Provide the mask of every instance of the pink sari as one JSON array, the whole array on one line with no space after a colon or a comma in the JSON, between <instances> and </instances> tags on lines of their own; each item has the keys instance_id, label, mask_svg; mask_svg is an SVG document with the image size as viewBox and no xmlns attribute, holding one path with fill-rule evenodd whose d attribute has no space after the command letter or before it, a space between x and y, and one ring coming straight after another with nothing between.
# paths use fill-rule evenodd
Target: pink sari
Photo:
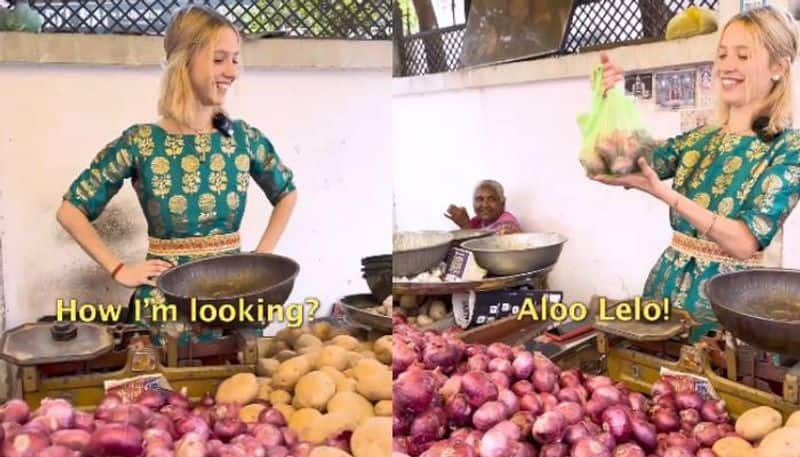
<instances>
[{"instance_id":1,"label":"pink sari","mask_svg":"<svg viewBox=\"0 0 800 457\"><path fill-rule=\"evenodd\" d=\"M490 223L486 224L480 219L477 216L470 219L469 228L476 229L485 228L493 231L497 234L508 234L521 232L522 230L518 221L514 215L506 211L501 214L496 220Z\"/></svg>"}]
</instances>

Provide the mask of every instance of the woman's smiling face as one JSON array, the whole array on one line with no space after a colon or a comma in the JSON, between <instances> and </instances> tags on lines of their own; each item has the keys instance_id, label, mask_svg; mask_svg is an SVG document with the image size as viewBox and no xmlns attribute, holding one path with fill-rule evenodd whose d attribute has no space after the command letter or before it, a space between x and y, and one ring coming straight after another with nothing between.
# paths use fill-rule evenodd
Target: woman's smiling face
<instances>
[{"instance_id":1,"label":"woman's smiling face","mask_svg":"<svg viewBox=\"0 0 800 457\"><path fill-rule=\"evenodd\" d=\"M238 76L239 68L240 41L237 33L226 26L220 30L216 39L208 46L197 51L191 59L189 66L189 72L192 89L195 96L201 105L218 107L223 105L229 88Z\"/></svg>"}]
</instances>

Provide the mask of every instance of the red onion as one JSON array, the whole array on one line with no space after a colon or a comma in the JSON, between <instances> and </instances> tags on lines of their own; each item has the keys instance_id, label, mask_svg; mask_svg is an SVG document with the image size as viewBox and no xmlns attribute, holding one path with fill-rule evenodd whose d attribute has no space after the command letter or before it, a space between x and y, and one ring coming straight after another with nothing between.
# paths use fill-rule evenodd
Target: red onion
<instances>
[{"instance_id":1,"label":"red onion","mask_svg":"<svg viewBox=\"0 0 800 457\"><path fill-rule=\"evenodd\" d=\"M694 452L682 447L670 447L663 452L662 457L695 457Z\"/></svg>"},{"instance_id":2,"label":"red onion","mask_svg":"<svg viewBox=\"0 0 800 457\"><path fill-rule=\"evenodd\" d=\"M192 432L188 432L175 446L177 457L204 457L209 453L206 444L207 440L201 436ZM222 452L218 455L225 456L224 448L221 448Z\"/></svg>"},{"instance_id":3,"label":"red onion","mask_svg":"<svg viewBox=\"0 0 800 457\"><path fill-rule=\"evenodd\" d=\"M177 425L176 430L179 435L182 436L192 432L201 437L204 441L208 440L210 433L209 425L198 416L189 416L186 418L181 420Z\"/></svg>"},{"instance_id":4,"label":"red onion","mask_svg":"<svg viewBox=\"0 0 800 457\"><path fill-rule=\"evenodd\" d=\"M587 390L589 394L593 394L594 390L600 387L607 386L613 386L613 381L609 378L605 376L589 376L586 380L583 385Z\"/></svg>"},{"instance_id":5,"label":"red onion","mask_svg":"<svg viewBox=\"0 0 800 457\"><path fill-rule=\"evenodd\" d=\"M560 412L554 411L549 411L541 415L534 423L532 430L532 435L535 440L542 444L547 444L559 441L564 436L566 425L566 419Z\"/></svg>"},{"instance_id":6,"label":"red onion","mask_svg":"<svg viewBox=\"0 0 800 457\"><path fill-rule=\"evenodd\" d=\"M0 426L2 429L2 434L5 439L9 439L18 433L20 433L23 427L19 423L15 422L3 422Z\"/></svg>"},{"instance_id":7,"label":"red onion","mask_svg":"<svg viewBox=\"0 0 800 457\"><path fill-rule=\"evenodd\" d=\"M542 392L552 393L557 384L559 378L555 372L546 370L536 370L532 376L532 383L537 392L544 393Z\"/></svg>"},{"instance_id":8,"label":"red onion","mask_svg":"<svg viewBox=\"0 0 800 457\"><path fill-rule=\"evenodd\" d=\"M538 415L544 411L543 407L539 398L535 393L530 393L520 396L520 409L526 411L531 411L534 415Z\"/></svg>"},{"instance_id":9,"label":"red onion","mask_svg":"<svg viewBox=\"0 0 800 457\"><path fill-rule=\"evenodd\" d=\"M717 425L720 432L720 433L724 434L734 432L734 425L730 423L723 423Z\"/></svg>"},{"instance_id":10,"label":"red onion","mask_svg":"<svg viewBox=\"0 0 800 457\"><path fill-rule=\"evenodd\" d=\"M708 400L703 403L700 412L703 420L719 424L725 423L729 421L729 417L724 404L721 400Z\"/></svg>"},{"instance_id":11,"label":"red onion","mask_svg":"<svg viewBox=\"0 0 800 457\"><path fill-rule=\"evenodd\" d=\"M124 457L137 457L142 451L142 434L137 428L131 425L120 423L113 423L99 427L92 435L86 450L87 455L95 457L111 456Z\"/></svg>"},{"instance_id":12,"label":"red onion","mask_svg":"<svg viewBox=\"0 0 800 457\"><path fill-rule=\"evenodd\" d=\"M496 371L488 373L489 378L494 385L499 389L508 389L510 386L510 378L504 373Z\"/></svg>"},{"instance_id":13,"label":"red onion","mask_svg":"<svg viewBox=\"0 0 800 457\"><path fill-rule=\"evenodd\" d=\"M578 441L573 447L570 456L573 457L611 457L611 452L601 443L595 439L590 437L586 437Z\"/></svg>"},{"instance_id":14,"label":"red onion","mask_svg":"<svg viewBox=\"0 0 800 457\"><path fill-rule=\"evenodd\" d=\"M410 369L400 375L394 383L393 388L393 399L398 409L415 413L419 413L426 410L431 404L434 398L436 385L436 380L430 372L417 369ZM463 377L465 378L470 375L468 374Z\"/></svg>"},{"instance_id":15,"label":"red onion","mask_svg":"<svg viewBox=\"0 0 800 457\"><path fill-rule=\"evenodd\" d=\"M632 443L627 443L618 447L614 450L613 457L647 457L643 449L637 445Z\"/></svg>"},{"instance_id":16,"label":"red onion","mask_svg":"<svg viewBox=\"0 0 800 457\"><path fill-rule=\"evenodd\" d=\"M25 401L18 399L11 399L0 407L0 421L7 422L14 422L20 424L24 424L28 419L30 415L30 410L28 405Z\"/></svg>"},{"instance_id":17,"label":"red onion","mask_svg":"<svg viewBox=\"0 0 800 457\"><path fill-rule=\"evenodd\" d=\"M260 442L262 446L269 448L281 445L284 443L283 436L280 430L276 427L270 424L260 423L255 426L252 431L252 435Z\"/></svg>"},{"instance_id":18,"label":"red onion","mask_svg":"<svg viewBox=\"0 0 800 457\"><path fill-rule=\"evenodd\" d=\"M577 387L582 385L583 379L583 375L579 370L575 369L571 369L562 372L559 377L560 385L563 387Z\"/></svg>"},{"instance_id":19,"label":"red onion","mask_svg":"<svg viewBox=\"0 0 800 457\"><path fill-rule=\"evenodd\" d=\"M555 409L559 402L556 396L547 392L539 393L539 398L545 411L550 411Z\"/></svg>"},{"instance_id":20,"label":"red onion","mask_svg":"<svg viewBox=\"0 0 800 457\"><path fill-rule=\"evenodd\" d=\"M445 382L439 390L439 394L446 399L450 398L450 397L459 393L461 389L461 375L452 375Z\"/></svg>"},{"instance_id":21,"label":"red onion","mask_svg":"<svg viewBox=\"0 0 800 457\"><path fill-rule=\"evenodd\" d=\"M286 421L283 415L279 410L272 408L265 408L260 412L258 420L260 423L264 423L273 425L277 427L282 427L286 425Z\"/></svg>"},{"instance_id":22,"label":"red onion","mask_svg":"<svg viewBox=\"0 0 800 457\"><path fill-rule=\"evenodd\" d=\"M63 399L57 398L56 399L44 398L41 403L39 408L32 414L32 417L43 417L41 416L52 418L57 422L58 429L66 429L74 427L74 420L75 412L71 404L67 401Z\"/></svg>"},{"instance_id":23,"label":"red onion","mask_svg":"<svg viewBox=\"0 0 800 457\"><path fill-rule=\"evenodd\" d=\"M446 430L446 422L443 418L444 414L440 414L436 409L431 409L416 417L412 422L409 435L412 440L421 443L426 443L436 441L444 437Z\"/></svg>"},{"instance_id":24,"label":"red onion","mask_svg":"<svg viewBox=\"0 0 800 457\"><path fill-rule=\"evenodd\" d=\"M555 407L554 411L559 412L564 415L566 421L566 425L572 425L576 424L581 421L584 415L584 411L580 404L573 402L562 402Z\"/></svg>"},{"instance_id":25,"label":"red onion","mask_svg":"<svg viewBox=\"0 0 800 457\"><path fill-rule=\"evenodd\" d=\"M510 419L519 429L522 437L525 439L530 438L531 430L536 418L534 414L529 411L517 411Z\"/></svg>"},{"instance_id":26,"label":"red onion","mask_svg":"<svg viewBox=\"0 0 800 457\"><path fill-rule=\"evenodd\" d=\"M144 431L143 438L145 442L145 446L147 449L157 447L172 448L174 441L172 435L164 429L151 428Z\"/></svg>"},{"instance_id":27,"label":"red onion","mask_svg":"<svg viewBox=\"0 0 800 457\"><path fill-rule=\"evenodd\" d=\"M529 381L525 380L520 380L515 383L511 386L511 390L517 395L521 397L526 394L534 392L533 385Z\"/></svg>"},{"instance_id":28,"label":"red onion","mask_svg":"<svg viewBox=\"0 0 800 457\"><path fill-rule=\"evenodd\" d=\"M233 403L228 404L216 404L211 410L211 416L214 421L219 420L230 418L238 418L241 407L240 405Z\"/></svg>"},{"instance_id":29,"label":"red onion","mask_svg":"<svg viewBox=\"0 0 800 457\"><path fill-rule=\"evenodd\" d=\"M561 371L559 367L548 358L539 352L533 352L534 360L534 371L542 370L545 371L551 371L558 375L559 375Z\"/></svg>"},{"instance_id":30,"label":"red onion","mask_svg":"<svg viewBox=\"0 0 800 457\"><path fill-rule=\"evenodd\" d=\"M475 428L482 431L486 431L498 423L506 419L506 409L502 402L496 401L490 401L478 408L473 415L472 420Z\"/></svg>"},{"instance_id":31,"label":"red onion","mask_svg":"<svg viewBox=\"0 0 800 457\"><path fill-rule=\"evenodd\" d=\"M534 356L529 352L521 352L515 356L513 363L513 374L518 379L527 379L532 375L534 368Z\"/></svg>"},{"instance_id":32,"label":"red onion","mask_svg":"<svg viewBox=\"0 0 800 457\"><path fill-rule=\"evenodd\" d=\"M599 425L587 418L582 421L582 423L593 436L598 434L601 433L602 429Z\"/></svg>"},{"instance_id":33,"label":"red onion","mask_svg":"<svg viewBox=\"0 0 800 457\"><path fill-rule=\"evenodd\" d=\"M280 428L286 446L293 447L299 440L297 433L288 427Z\"/></svg>"},{"instance_id":34,"label":"red onion","mask_svg":"<svg viewBox=\"0 0 800 457\"><path fill-rule=\"evenodd\" d=\"M647 452L651 452L655 451L658 445L657 440L657 431L655 425L646 421L638 419L633 419L631 422L633 436L637 443Z\"/></svg>"},{"instance_id":35,"label":"red onion","mask_svg":"<svg viewBox=\"0 0 800 457\"><path fill-rule=\"evenodd\" d=\"M456 347L446 343L439 344L429 340L424 349L422 359L426 368L431 369L440 368L442 372L448 374L454 371L460 359L460 353Z\"/></svg>"},{"instance_id":36,"label":"red onion","mask_svg":"<svg viewBox=\"0 0 800 457\"><path fill-rule=\"evenodd\" d=\"M455 442L451 440L446 440L435 443L419 457L476 457L475 450L470 446L462 442Z\"/></svg>"},{"instance_id":37,"label":"red onion","mask_svg":"<svg viewBox=\"0 0 800 457\"><path fill-rule=\"evenodd\" d=\"M490 358L484 354L477 354L470 357L467 362L470 371L482 371L480 372L488 371L489 364Z\"/></svg>"},{"instance_id":38,"label":"red onion","mask_svg":"<svg viewBox=\"0 0 800 457\"><path fill-rule=\"evenodd\" d=\"M60 445L76 451L83 451L87 446L91 438L91 434L85 430L75 429L65 429L54 432L50 437L51 441L53 445Z\"/></svg>"},{"instance_id":39,"label":"red onion","mask_svg":"<svg viewBox=\"0 0 800 457\"><path fill-rule=\"evenodd\" d=\"M681 426L684 431L691 432L694 428L701 420L700 414L697 410L693 409L686 409L682 411L681 410L679 415L680 417Z\"/></svg>"},{"instance_id":40,"label":"red onion","mask_svg":"<svg viewBox=\"0 0 800 457\"><path fill-rule=\"evenodd\" d=\"M653 415L652 420L655 425L658 432L672 432L680 429L680 420L676 413L672 410L664 408L659 408Z\"/></svg>"},{"instance_id":41,"label":"red onion","mask_svg":"<svg viewBox=\"0 0 800 457\"><path fill-rule=\"evenodd\" d=\"M34 457L41 451L48 447L50 443L47 435L34 432L20 432L14 436L6 439L3 444L3 455L7 457Z\"/></svg>"},{"instance_id":42,"label":"red onion","mask_svg":"<svg viewBox=\"0 0 800 457\"><path fill-rule=\"evenodd\" d=\"M505 406L506 416L514 415L519 409L519 400L517 396L511 391L507 389L500 389L498 396L498 401Z\"/></svg>"},{"instance_id":43,"label":"red onion","mask_svg":"<svg viewBox=\"0 0 800 457\"><path fill-rule=\"evenodd\" d=\"M146 390L140 395L136 401L137 403L154 410L158 410L159 409L166 404L166 398L164 394L160 391L156 390Z\"/></svg>"},{"instance_id":44,"label":"red onion","mask_svg":"<svg viewBox=\"0 0 800 457\"><path fill-rule=\"evenodd\" d=\"M500 372L504 374L509 377L514 376L514 370L510 361L506 359L498 358L492 358L489 363L489 370L493 372Z\"/></svg>"},{"instance_id":45,"label":"red onion","mask_svg":"<svg viewBox=\"0 0 800 457\"><path fill-rule=\"evenodd\" d=\"M668 395L672 396L675 394L675 390L673 389L672 385L665 381L659 380L654 383L651 389L651 396L655 398L656 397L664 395Z\"/></svg>"},{"instance_id":46,"label":"red onion","mask_svg":"<svg viewBox=\"0 0 800 457\"><path fill-rule=\"evenodd\" d=\"M179 438L179 434L178 434L172 421L166 415L160 414L154 414L148 419L146 424L149 429L158 429L163 430L171 436L173 440Z\"/></svg>"},{"instance_id":47,"label":"red onion","mask_svg":"<svg viewBox=\"0 0 800 457\"><path fill-rule=\"evenodd\" d=\"M621 444L630 441L633 435L631 421L627 411L624 406L614 405L606 409L602 415L602 422L603 428L613 436L616 442Z\"/></svg>"},{"instance_id":48,"label":"red onion","mask_svg":"<svg viewBox=\"0 0 800 457\"><path fill-rule=\"evenodd\" d=\"M213 423L214 419L214 416L212 408L200 405L202 406L197 406L191 411L191 415L199 417L205 422L209 424Z\"/></svg>"},{"instance_id":49,"label":"red onion","mask_svg":"<svg viewBox=\"0 0 800 457\"><path fill-rule=\"evenodd\" d=\"M523 442L517 442L512 444L513 449L514 447L514 452L512 455L515 457L536 457L537 455L536 449L531 443Z\"/></svg>"},{"instance_id":50,"label":"red onion","mask_svg":"<svg viewBox=\"0 0 800 457\"><path fill-rule=\"evenodd\" d=\"M95 428L94 417L92 414L81 411L76 411L74 418L74 428L84 430L88 432L93 432Z\"/></svg>"},{"instance_id":51,"label":"red onion","mask_svg":"<svg viewBox=\"0 0 800 457\"><path fill-rule=\"evenodd\" d=\"M410 428L411 423L413 419L413 415L407 414L399 411L393 412L393 436L403 436L408 435Z\"/></svg>"},{"instance_id":52,"label":"red onion","mask_svg":"<svg viewBox=\"0 0 800 457\"><path fill-rule=\"evenodd\" d=\"M489 357L493 358L497 357L509 360L512 360L514 356L511 347L503 343L497 343L497 342L489 345L486 351L486 353Z\"/></svg>"},{"instance_id":53,"label":"red onion","mask_svg":"<svg viewBox=\"0 0 800 457\"><path fill-rule=\"evenodd\" d=\"M710 449L708 448L703 448L705 449L701 449L696 452L695 457L717 457L715 453Z\"/></svg>"},{"instance_id":54,"label":"red onion","mask_svg":"<svg viewBox=\"0 0 800 457\"><path fill-rule=\"evenodd\" d=\"M47 435L54 431L58 430L59 426L57 421L54 417L40 416L32 419L22 426L22 432L28 432L41 433Z\"/></svg>"},{"instance_id":55,"label":"red onion","mask_svg":"<svg viewBox=\"0 0 800 457\"><path fill-rule=\"evenodd\" d=\"M668 433L665 443L667 448L676 447L684 448L688 450L693 453L699 448L699 444L696 440L678 432Z\"/></svg>"},{"instance_id":56,"label":"red onion","mask_svg":"<svg viewBox=\"0 0 800 457\"><path fill-rule=\"evenodd\" d=\"M488 401L493 401L497 399L498 389L486 374L482 372L472 371L462 376L462 390L471 406L475 407L479 407ZM397 401L396 395L392 401Z\"/></svg>"},{"instance_id":57,"label":"red onion","mask_svg":"<svg viewBox=\"0 0 800 457\"><path fill-rule=\"evenodd\" d=\"M577 423L567 427L563 440L569 445L573 445L583 438L590 437L593 435L589 431L584 423Z\"/></svg>"},{"instance_id":58,"label":"red onion","mask_svg":"<svg viewBox=\"0 0 800 457\"><path fill-rule=\"evenodd\" d=\"M179 393L175 392L169 392L166 399L168 404L176 406L183 408L189 409L191 405L188 399L184 396Z\"/></svg>"},{"instance_id":59,"label":"red onion","mask_svg":"<svg viewBox=\"0 0 800 457\"><path fill-rule=\"evenodd\" d=\"M502 429L493 428L486 432L481 439L479 446L479 452L481 457L513 457L513 450L512 446L514 442Z\"/></svg>"},{"instance_id":60,"label":"red onion","mask_svg":"<svg viewBox=\"0 0 800 457\"><path fill-rule=\"evenodd\" d=\"M598 423L602 423L602 415L605 410L610 406L607 399L603 398L593 398L586 403L585 410L587 414L594 422Z\"/></svg>"},{"instance_id":61,"label":"red onion","mask_svg":"<svg viewBox=\"0 0 800 457\"><path fill-rule=\"evenodd\" d=\"M173 405L166 405L160 409L160 413L168 417L171 421L177 422L184 419L190 415L188 410L183 408L178 407ZM110 419L110 412L108 416Z\"/></svg>"},{"instance_id":62,"label":"red onion","mask_svg":"<svg viewBox=\"0 0 800 457\"><path fill-rule=\"evenodd\" d=\"M620 390L615 387L611 386L601 386L593 390L591 399L600 399L605 401L609 405L615 405L620 404L624 402L624 398Z\"/></svg>"},{"instance_id":63,"label":"red onion","mask_svg":"<svg viewBox=\"0 0 800 457\"><path fill-rule=\"evenodd\" d=\"M76 451L70 449L64 446L58 445L54 445L46 448L36 454L36 457L75 457L79 455Z\"/></svg>"},{"instance_id":64,"label":"red onion","mask_svg":"<svg viewBox=\"0 0 800 457\"><path fill-rule=\"evenodd\" d=\"M413 344L406 337L396 334L393 336L392 359L392 369L394 378L404 371L420 358Z\"/></svg>"},{"instance_id":65,"label":"red onion","mask_svg":"<svg viewBox=\"0 0 800 457\"><path fill-rule=\"evenodd\" d=\"M446 401L445 408L446 413L451 425L458 426L464 426L470 424L473 410L466 398L463 394L458 394L451 397Z\"/></svg>"},{"instance_id":66,"label":"red onion","mask_svg":"<svg viewBox=\"0 0 800 457\"><path fill-rule=\"evenodd\" d=\"M245 433L247 429L244 423L239 418L226 418L214 422L213 432L216 437L223 442L227 443L235 436Z\"/></svg>"},{"instance_id":67,"label":"red onion","mask_svg":"<svg viewBox=\"0 0 800 457\"><path fill-rule=\"evenodd\" d=\"M400 436L393 435L393 453L397 453L408 454L408 437Z\"/></svg>"},{"instance_id":68,"label":"red onion","mask_svg":"<svg viewBox=\"0 0 800 457\"><path fill-rule=\"evenodd\" d=\"M129 424L140 429L144 428L146 422L146 418L142 411L134 407L134 405L125 404L117 407L112 410L109 420L111 422L126 424Z\"/></svg>"},{"instance_id":69,"label":"red onion","mask_svg":"<svg viewBox=\"0 0 800 457\"><path fill-rule=\"evenodd\" d=\"M678 410L695 409L700 409L703 404L703 399L697 393L691 392L679 392L681 393L676 393L674 397L676 406Z\"/></svg>"},{"instance_id":70,"label":"red onion","mask_svg":"<svg viewBox=\"0 0 800 457\"><path fill-rule=\"evenodd\" d=\"M475 355L482 354L486 354L486 346L478 344L469 344L464 347L464 352L467 357L471 357ZM395 329L394 333L395 335L397 331Z\"/></svg>"},{"instance_id":71,"label":"red onion","mask_svg":"<svg viewBox=\"0 0 800 457\"><path fill-rule=\"evenodd\" d=\"M238 435L231 440L231 444L242 449L247 457L265 457L266 453L264 447L253 437L249 435ZM349 443L345 449L342 448L343 444L338 440L330 442L326 442L326 446L337 447L348 453L350 452Z\"/></svg>"},{"instance_id":72,"label":"red onion","mask_svg":"<svg viewBox=\"0 0 800 457\"><path fill-rule=\"evenodd\" d=\"M723 436L716 424L709 422L701 422L696 425L692 431L692 436L696 439L700 446L710 447Z\"/></svg>"},{"instance_id":73,"label":"red onion","mask_svg":"<svg viewBox=\"0 0 800 457\"><path fill-rule=\"evenodd\" d=\"M674 396L670 395L662 395L653 398L654 402L654 407L660 407L668 409L677 411L677 405L674 399Z\"/></svg>"},{"instance_id":74,"label":"red onion","mask_svg":"<svg viewBox=\"0 0 800 457\"><path fill-rule=\"evenodd\" d=\"M560 401L570 402L574 402L583 405L586 403L586 398L582 394L580 390L574 387L565 387L558 392L557 397Z\"/></svg>"},{"instance_id":75,"label":"red onion","mask_svg":"<svg viewBox=\"0 0 800 457\"><path fill-rule=\"evenodd\" d=\"M642 394L638 392L630 392L627 397L629 405L633 411L638 411L647 412L650 407L648 399Z\"/></svg>"},{"instance_id":76,"label":"red onion","mask_svg":"<svg viewBox=\"0 0 800 457\"><path fill-rule=\"evenodd\" d=\"M616 448L616 441L612 435L608 432L601 432L594 436L594 439L603 444L608 451L611 452Z\"/></svg>"},{"instance_id":77,"label":"red onion","mask_svg":"<svg viewBox=\"0 0 800 457\"><path fill-rule=\"evenodd\" d=\"M569 449L567 445L562 443L553 443L542 446L542 447L539 453L539 457L568 457Z\"/></svg>"}]
</instances>

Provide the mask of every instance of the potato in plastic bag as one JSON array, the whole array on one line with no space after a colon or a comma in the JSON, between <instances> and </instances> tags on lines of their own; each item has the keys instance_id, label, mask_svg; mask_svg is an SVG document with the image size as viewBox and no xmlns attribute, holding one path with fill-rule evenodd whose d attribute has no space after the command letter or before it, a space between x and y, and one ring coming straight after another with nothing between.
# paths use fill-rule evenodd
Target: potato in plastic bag
<instances>
[{"instance_id":1,"label":"potato in plastic bag","mask_svg":"<svg viewBox=\"0 0 800 457\"><path fill-rule=\"evenodd\" d=\"M589 112L580 115L577 120L582 136L582 141L579 159L588 175L607 174L623 175L639 171L637 160L641 155L649 159L656 144L644 128L642 120L635 108L633 100L623 94L619 88L611 88L604 97L602 83L602 67L598 65L593 72L592 84L593 90L592 106Z\"/></svg>"}]
</instances>

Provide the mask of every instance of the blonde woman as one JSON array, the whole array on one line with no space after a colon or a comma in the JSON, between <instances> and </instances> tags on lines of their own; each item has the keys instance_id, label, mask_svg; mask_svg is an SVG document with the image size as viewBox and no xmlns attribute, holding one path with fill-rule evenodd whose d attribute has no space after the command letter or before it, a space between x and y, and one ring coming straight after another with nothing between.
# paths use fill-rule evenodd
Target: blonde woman
<instances>
[{"instance_id":1,"label":"blonde woman","mask_svg":"<svg viewBox=\"0 0 800 457\"><path fill-rule=\"evenodd\" d=\"M715 60L713 77L718 90L719 118L716 126L703 127L668 140L656 150L651 168L644 160L639 161L644 172L624 177L596 176L596 180L607 184L639 189L669 205L671 226L675 232L671 246L666 249L648 277L644 292L645 296L669 297L674 304L690 311L701 324L691 335L694 340L716 326L716 319L703 290L704 282L720 273L757 266L762 263L764 249L769 245L800 197L800 135L792 127L792 66L798 51L798 31L794 20L788 13L774 7L767 6L749 10L732 18L723 29ZM623 72L603 55L605 88L613 87L621 78ZM661 180L674 178L671 189Z\"/></svg>"},{"instance_id":2,"label":"blonde woman","mask_svg":"<svg viewBox=\"0 0 800 457\"><path fill-rule=\"evenodd\" d=\"M58 221L93 259L122 285L137 289L133 298L163 300L154 283L155 278L170 266L205 256L239 251L240 247L238 231L245 206L246 193L250 177L260 186L274 207L266 229L256 249L259 253L272 251L286 227L297 199L292 172L282 164L271 143L259 130L241 121L214 126L212 121L222 110L226 94L239 72L240 37L234 26L219 13L196 6L178 11L167 29L164 44L167 62L158 108L161 117L158 123L133 125L103 149L71 185L57 214ZM149 247L146 261L124 262L103 242L91 224L121 187L126 177L131 179L148 224Z\"/></svg>"}]
</instances>

